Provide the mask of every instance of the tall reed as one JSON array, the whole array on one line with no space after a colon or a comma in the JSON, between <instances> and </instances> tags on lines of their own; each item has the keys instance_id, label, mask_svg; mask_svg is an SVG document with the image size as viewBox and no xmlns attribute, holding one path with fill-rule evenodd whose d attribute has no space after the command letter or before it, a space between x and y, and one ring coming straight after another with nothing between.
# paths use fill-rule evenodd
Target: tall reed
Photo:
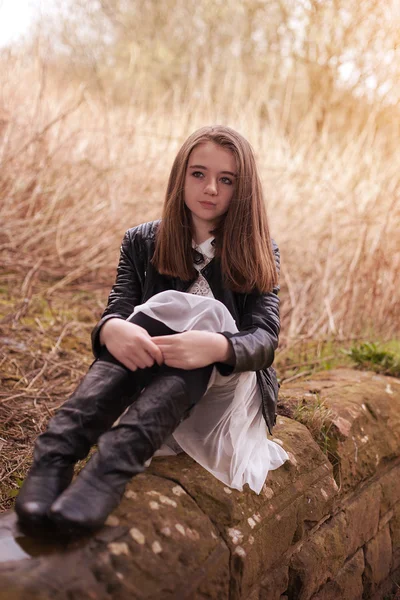
<instances>
[{"instance_id":1,"label":"tall reed","mask_svg":"<svg viewBox=\"0 0 400 600\"><path fill-rule=\"evenodd\" d=\"M282 253L281 294L284 339L333 335L343 337L371 334L382 337L396 336L400 329L400 228L398 127L388 125L387 110L377 106L369 106L343 91L331 111L321 120L321 98L309 99L306 113L293 89L293 80L289 75L280 88L280 102L268 100L268 79L260 80L259 87L250 90L240 72L237 78L227 75L223 85L213 79L212 69L203 73L200 80L170 90L161 98L139 90L119 104L107 90L63 79L56 70L40 61L11 54L0 59L0 252L3 283L12 272L17 278L20 294L32 276L45 283L48 296L66 287L94 285L106 288L112 284L121 237L127 228L160 215L167 178L176 149L192 130L207 123L221 122L236 128L250 140L257 154L273 232Z\"/></svg>"}]
</instances>

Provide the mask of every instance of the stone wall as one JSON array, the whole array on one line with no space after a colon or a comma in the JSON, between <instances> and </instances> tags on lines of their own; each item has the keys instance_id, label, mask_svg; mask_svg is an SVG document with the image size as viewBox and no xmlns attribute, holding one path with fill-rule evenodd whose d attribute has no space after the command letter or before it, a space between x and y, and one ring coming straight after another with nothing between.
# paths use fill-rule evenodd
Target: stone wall
<instances>
[{"instance_id":1,"label":"stone wall","mask_svg":"<svg viewBox=\"0 0 400 600\"><path fill-rule=\"evenodd\" d=\"M280 388L282 410L307 424L280 415L273 438L289 452L290 461L269 475L259 497L249 489L242 492L229 489L185 455L154 459L149 469L130 483L120 506L109 519L107 526L90 538L66 545L52 541L35 542L19 533L13 512L7 513L0 520L0 600L46 600L203 599L208 598L236 600L340 600L382 599L391 589L400 569L400 381L370 373L340 369Z\"/></svg>"}]
</instances>

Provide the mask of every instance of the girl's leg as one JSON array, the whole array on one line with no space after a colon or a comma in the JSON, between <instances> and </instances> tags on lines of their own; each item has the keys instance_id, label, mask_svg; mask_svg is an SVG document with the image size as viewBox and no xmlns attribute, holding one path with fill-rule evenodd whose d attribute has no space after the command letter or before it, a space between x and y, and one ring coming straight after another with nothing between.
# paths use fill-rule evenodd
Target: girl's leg
<instances>
[{"instance_id":1,"label":"girl's leg","mask_svg":"<svg viewBox=\"0 0 400 600\"><path fill-rule=\"evenodd\" d=\"M109 514L119 503L127 483L134 475L143 471L145 463L176 428L193 406L205 393L213 366L188 371L164 367L122 417L116 426L100 437L97 452L81 472L75 481L58 499L51 508L50 516L64 532L77 533L97 528L103 524Z\"/></svg>"},{"instance_id":2,"label":"girl's leg","mask_svg":"<svg viewBox=\"0 0 400 600\"><path fill-rule=\"evenodd\" d=\"M47 512L58 495L68 486L72 479L75 462L87 456L91 446L96 443L100 435L107 431L157 372L159 366L132 372L120 363L105 349L99 360L95 361L78 387L50 421L46 431L40 435L35 444L33 464L16 501L15 509L21 521L28 525L40 526L46 523ZM129 320L149 330L150 335L164 335L176 333L159 321L139 313Z\"/></svg>"}]
</instances>

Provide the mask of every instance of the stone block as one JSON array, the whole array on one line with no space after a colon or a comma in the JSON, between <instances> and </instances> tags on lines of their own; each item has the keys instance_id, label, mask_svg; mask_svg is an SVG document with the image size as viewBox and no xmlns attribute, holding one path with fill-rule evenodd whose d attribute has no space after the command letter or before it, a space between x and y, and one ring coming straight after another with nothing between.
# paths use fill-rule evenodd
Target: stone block
<instances>
[{"instance_id":1,"label":"stone block","mask_svg":"<svg viewBox=\"0 0 400 600\"><path fill-rule=\"evenodd\" d=\"M313 595L311 600L362 600L363 594L363 587L362 576L364 569L364 554L361 548L339 571L333 580L323 585L317 593Z\"/></svg>"},{"instance_id":2,"label":"stone block","mask_svg":"<svg viewBox=\"0 0 400 600\"><path fill-rule=\"evenodd\" d=\"M345 494L356 488L359 483L371 477L389 460L395 460L400 454L400 412L397 407L400 403L400 385L396 379L367 372L339 369L335 371L318 373L311 378L283 388L285 395L301 397L318 394L319 402L323 402L327 410L324 425L328 432L330 453L335 457L337 479L340 483L341 494ZM310 429L318 436L319 430L313 428L310 422Z\"/></svg>"},{"instance_id":3,"label":"stone block","mask_svg":"<svg viewBox=\"0 0 400 600\"><path fill-rule=\"evenodd\" d=\"M226 487L186 455L177 456L174 460L154 459L148 471L159 476L168 477L181 484L211 521L217 524L221 535L231 552L231 573L232 577L231 592L235 598L243 597L253 589L269 570L273 569L293 543L302 537L304 530L304 522L316 522L331 509L337 490L330 463L313 439L306 427L292 420L279 417L277 426L274 431L275 437L289 453L290 460L279 469L269 473L265 484L259 496L247 488L240 492Z\"/></svg>"},{"instance_id":4,"label":"stone block","mask_svg":"<svg viewBox=\"0 0 400 600\"><path fill-rule=\"evenodd\" d=\"M269 572L256 588L246 598L246 600L281 600L283 592L286 592L288 584L288 566L284 565Z\"/></svg>"},{"instance_id":5,"label":"stone block","mask_svg":"<svg viewBox=\"0 0 400 600\"><path fill-rule=\"evenodd\" d=\"M321 473L322 477L316 481L310 483L304 491L301 504L299 508L299 524L303 524L306 531L314 526L322 520L328 515L332 513L335 499L338 493L338 487L331 472L329 472L325 475ZM298 535L299 540L303 535Z\"/></svg>"},{"instance_id":6,"label":"stone block","mask_svg":"<svg viewBox=\"0 0 400 600\"><path fill-rule=\"evenodd\" d=\"M393 516L389 524L391 536L392 543L393 563L392 568L397 570L400 566L400 502L393 507Z\"/></svg>"},{"instance_id":7,"label":"stone block","mask_svg":"<svg viewBox=\"0 0 400 600\"><path fill-rule=\"evenodd\" d=\"M365 549L365 568L363 577L364 587L364 595L368 599L378 587L383 582L387 579L391 570L392 560L392 548L389 525L387 525L377 533L376 537L366 544Z\"/></svg>"},{"instance_id":8,"label":"stone block","mask_svg":"<svg viewBox=\"0 0 400 600\"><path fill-rule=\"evenodd\" d=\"M229 596L229 550L219 535L216 528L188 494L174 482L143 473L134 478L127 488L124 498L116 511L109 517L107 525L90 537L64 545L62 549L50 545L46 549L29 539L23 542L24 538L18 530L10 531L20 544L24 544L25 554L16 561L0 564L0 590L8 590L7 600L18 600L36 598L35 593L40 589L40 600L104 600L111 597L117 600L163 600L182 597L218 599ZM18 578L12 575L18 568Z\"/></svg>"},{"instance_id":9,"label":"stone block","mask_svg":"<svg viewBox=\"0 0 400 600\"><path fill-rule=\"evenodd\" d=\"M379 481L382 490L381 509L381 519L396 503L400 502L400 465L397 465L382 476Z\"/></svg>"},{"instance_id":10,"label":"stone block","mask_svg":"<svg viewBox=\"0 0 400 600\"><path fill-rule=\"evenodd\" d=\"M297 522L298 501L296 501L262 524L255 535L250 535L241 528L232 528L226 532L230 539L232 556L231 563L231 589L232 599L241 598L246 598L246 595L257 582L265 578L265 573L278 562L292 544Z\"/></svg>"},{"instance_id":11,"label":"stone block","mask_svg":"<svg viewBox=\"0 0 400 600\"><path fill-rule=\"evenodd\" d=\"M347 523L344 513L339 513L319 528L293 555L289 564L289 597L299 600L308 600L329 579L334 579L347 560Z\"/></svg>"},{"instance_id":12,"label":"stone block","mask_svg":"<svg viewBox=\"0 0 400 600\"><path fill-rule=\"evenodd\" d=\"M365 598L373 598L386 583L391 565L400 567L400 424L400 382L370 373L341 369L317 374L314 378L283 387L293 409L299 400L323 406L323 423L332 465L318 444L321 430L310 410L308 426L281 416L274 431L274 439L288 451L289 459L280 469L270 472L260 494L255 494L246 485L243 491L230 489L186 455L154 459L149 469L131 482L120 506L110 517L106 526L88 538L59 546L50 541L46 551L29 543L15 527L15 514L0 518L0 541L12 558L0 559L0 600L165 600L171 599L218 600L358 600L363 592Z\"/></svg>"},{"instance_id":13,"label":"stone block","mask_svg":"<svg viewBox=\"0 0 400 600\"><path fill-rule=\"evenodd\" d=\"M378 529L381 497L381 489L379 485L374 483L370 486L361 490L360 495L344 507L344 512L347 523L347 529L346 533L347 543L347 555L350 556L353 554L369 540L375 536Z\"/></svg>"}]
</instances>

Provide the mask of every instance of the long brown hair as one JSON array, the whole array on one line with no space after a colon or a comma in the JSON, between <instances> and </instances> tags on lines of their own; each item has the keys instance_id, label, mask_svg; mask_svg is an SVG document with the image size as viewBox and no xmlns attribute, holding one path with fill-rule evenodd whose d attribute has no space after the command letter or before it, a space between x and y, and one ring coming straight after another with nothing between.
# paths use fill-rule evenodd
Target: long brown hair
<instances>
[{"instance_id":1,"label":"long brown hair","mask_svg":"<svg viewBox=\"0 0 400 600\"><path fill-rule=\"evenodd\" d=\"M247 140L231 128L220 126L208 126L195 131L184 143L178 152L173 164L168 183L161 222L157 234L156 246L152 263L160 273L187 281L194 278L197 273L193 266L192 239L192 225L190 213L184 201L184 187L186 171L190 154L195 147L202 143L210 141L232 152L236 158L237 175L235 191L227 212L213 233L216 241L216 256L220 259L222 276L226 287L234 291L244 293L272 291L278 280L261 184L252 148Z\"/></svg>"}]
</instances>

